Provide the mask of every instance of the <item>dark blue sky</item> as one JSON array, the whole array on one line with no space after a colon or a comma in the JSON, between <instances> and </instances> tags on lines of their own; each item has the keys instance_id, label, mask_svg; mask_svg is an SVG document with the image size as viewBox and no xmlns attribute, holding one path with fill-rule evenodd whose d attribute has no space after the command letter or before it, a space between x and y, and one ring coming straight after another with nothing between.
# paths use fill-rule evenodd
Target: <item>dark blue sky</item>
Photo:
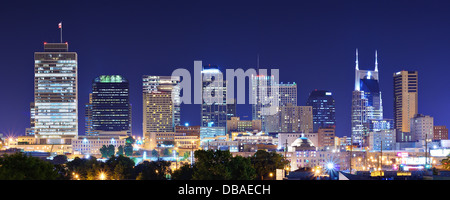
<instances>
[{"instance_id":1,"label":"dark blue sky","mask_svg":"<svg viewBox=\"0 0 450 200\"><path fill-rule=\"evenodd\" d=\"M349 1L345 0L313 1L101 1L1 1L0 6L0 65L2 77L0 81L0 133L15 133L21 136L29 125L29 105L33 100L34 52L43 50L43 42L59 42L58 22L63 21L63 40L69 42L69 50L78 52L79 59L79 105L80 133L84 133L84 105L88 100L92 79L103 74L120 74L129 79L133 109L133 133L140 136L142 130L142 75L169 75L177 68L185 68L193 71L193 60L203 60L204 64L218 65L222 68L256 68L256 54L260 54L260 68L280 68L280 81L298 83L298 105L305 105L309 92L315 89L331 90L336 100L337 136L350 135L350 119L351 95L354 84L354 72L355 48L359 49L360 69L374 69L374 52L378 49L379 69L385 118L393 118L392 73L401 70L419 70L419 113L434 116L435 125L450 125L450 80L447 76L450 72L450 1L380 0ZM196 125L200 125L200 105L182 105L181 121ZM238 105L238 116L250 116L250 105Z\"/></svg>"}]
</instances>

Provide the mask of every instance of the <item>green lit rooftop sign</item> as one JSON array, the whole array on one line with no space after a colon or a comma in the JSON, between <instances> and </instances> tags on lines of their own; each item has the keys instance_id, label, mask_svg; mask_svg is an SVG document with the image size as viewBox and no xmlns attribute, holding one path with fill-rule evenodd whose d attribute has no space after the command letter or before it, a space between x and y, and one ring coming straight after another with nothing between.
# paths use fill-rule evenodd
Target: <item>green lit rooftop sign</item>
<instances>
[{"instance_id":1,"label":"green lit rooftop sign","mask_svg":"<svg viewBox=\"0 0 450 200\"><path fill-rule=\"evenodd\" d=\"M97 78L97 82L98 81L101 83L120 83L125 81L123 77L120 75L102 75Z\"/></svg>"}]
</instances>

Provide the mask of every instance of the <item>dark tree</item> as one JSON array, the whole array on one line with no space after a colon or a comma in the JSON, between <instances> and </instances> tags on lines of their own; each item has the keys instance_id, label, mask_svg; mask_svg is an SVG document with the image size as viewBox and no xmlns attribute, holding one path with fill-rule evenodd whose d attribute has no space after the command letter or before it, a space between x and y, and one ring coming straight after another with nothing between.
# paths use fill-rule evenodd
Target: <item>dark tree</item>
<instances>
[{"instance_id":1,"label":"dark tree","mask_svg":"<svg viewBox=\"0 0 450 200\"><path fill-rule=\"evenodd\" d=\"M288 163L281 155L275 152L269 152L262 150L258 150L251 158L251 162L259 178L262 180L264 179L264 176L266 176L270 173L275 173L276 168L277 169L284 169L285 167Z\"/></svg>"},{"instance_id":2,"label":"dark tree","mask_svg":"<svg viewBox=\"0 0 450 200\"><path fill-rule=\"evenodd\" d=\"M6 154L0 157L0 180L55 180L61 177L58 173L58 170L49 162L34 157L28 156L23 153L17 153L10 155Z\"/></svg>"}]
</instances>

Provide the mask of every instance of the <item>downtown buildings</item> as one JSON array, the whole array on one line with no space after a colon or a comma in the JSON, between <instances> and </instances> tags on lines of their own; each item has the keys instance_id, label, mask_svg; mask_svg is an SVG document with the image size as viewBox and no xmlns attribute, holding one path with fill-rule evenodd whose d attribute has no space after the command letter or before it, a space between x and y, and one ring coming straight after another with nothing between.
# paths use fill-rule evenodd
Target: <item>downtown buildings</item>
<instances>
[{"instance_id":1,"label":"downtown buildings","mask_svg":"<svg viewBox=\"0 0 450 200\"><path fill-rule=\"evenodd\" d=\"M336 123L335 108L335 101L332 95L332 92L323 90L313 90L310 94L308 99L306 105L312 107L313 117L313 132L317 132L320 128L324 128L335 127Z\"/></svg>"},{"instance_id":2,"label":"downtown buildings","mask_svg":"<svg viewBox=\"0 0 450 200\"><path fill-rule=\"evenodd\" d=\"M303 141L311 141L316 150L324 151L340 149L336 143L335 120L335 103L331 92L326 90L312 91L305 107L297 104L297 83L279 84L274 76L265 76L261 75L253 76L251 80L255 83L250 91L257 94L256 104L252 105L252 112L256 119L248 120L240 120L236 115L236 104L226 104L226 82L223 78L218 67L203 66L201 73L202 77L201 87L203 92L201 108L201 125L193 127L179 125L181 112L179 102L180 90L178 86L181 77L165 76L154 76L146 75L142 77L143 111L144 149L155 149L166 150L183 149L187 152L199 147L200 138L206 139L208 143L203 143L203 148L226 150L231 150L235 152L246 151L253 152L258 149L265 149L276 151L285 148L284 143L289 147L294 147L289 151L299 151L298 155L303 155L305 149L297 148ZM124 144L123 137L105 137L115 131L125 133L119 135L126 135L131 133L131 107L129 103L128 82L125 78L119 75L101 75L94 80L89 103L86 107L86 124L87 130L86 135L92 135L97 137L82 137L72 140L73 150L82 154L93 154L97 153L94 149L104 144L116 144L120 146ZM378 64L376 59L375 70L356 70L355 87L352 113L361 118L357 126L362 141L357 141L354 136L352 142L365 145L367 150L374 151L399 149L394 145L395 139L395 133L393 120L383 118L383 110L378 79ZM431 137L429 131L432 126L429 120L418 119L416 124L408 134L415 137L409 140L421 139L426 141ZM42 118L43 114L41 102L35 101L32 105L32 122L37 128L43 122ZM401 84L408 83L412 88L414 74L408 72L405 80L400 80ZM265 115L264 109L273 105L277 109L275 114ZM402 110L417 105L417 99L415 104L409 104L398 109ZM427 124L427 129L421 129L421 124ZM43 130L34 129L37 136ZM406 95L396 97L396 99L404 99ZM398 83L394 73L394 85ZM62 63L71 63L67 61L58 60ZM49 50L59 52L49 46ZM420 147L416 145L407 148ZM64 111L60 107L57 111ZM49 79L55 81L59 79Z\"/></svg>"}]
</instances>

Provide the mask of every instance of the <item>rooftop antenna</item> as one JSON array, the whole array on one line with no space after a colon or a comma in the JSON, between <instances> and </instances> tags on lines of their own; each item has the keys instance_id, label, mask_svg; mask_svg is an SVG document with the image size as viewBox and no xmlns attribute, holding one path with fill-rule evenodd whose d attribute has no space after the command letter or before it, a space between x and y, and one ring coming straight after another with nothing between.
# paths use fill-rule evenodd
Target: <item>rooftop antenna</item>
<instances>
[{"instance_id":1,"label":"rooftop antenna","mask_svg":"<svg viewBox=\"0 0 450 200\"><path fill-rule=\"evenodd\" d=\"M257 75L259 75L259 54L257 54Z\"/></svg>"},{"instance_id":2,"label":"rooftop antenna","mask_svg":"<svg viewBox=\"0 0 450 200\"><path fill-rule=\"evenodd\" d=\"M377 53L377 49L375 52L375 71L378 71L378 64Z\"/></svg>"},{"instance_id":3,"label":"rooftop antenna","mask_svg":"<svg viewBox=\"0 0 450 200\"><path fill-rule=\"evenodd\" d=\"M60 30L60 43L63 43L62 34L62 23L61 21L58 25L58 27Z\"/></svg>"}]
</instances>

